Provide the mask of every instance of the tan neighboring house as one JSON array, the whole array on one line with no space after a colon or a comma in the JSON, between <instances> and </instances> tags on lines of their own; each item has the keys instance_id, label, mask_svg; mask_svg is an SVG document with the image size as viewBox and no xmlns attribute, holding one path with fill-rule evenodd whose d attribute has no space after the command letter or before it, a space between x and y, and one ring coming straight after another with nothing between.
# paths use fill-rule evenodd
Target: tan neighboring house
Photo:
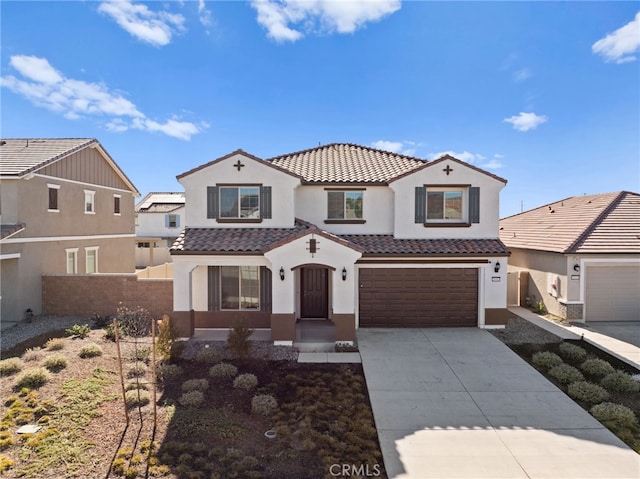
<instances>
[{"instance_id":1,"label":"tan neighboring house","mask_svg":"<svg viewBox=\"0 0 640 479\"><path fill-rule=\"evenodd\" d=\"M512 280L528 281L528 286L524 288L531 302L543 301L548 312L569 320L584 321L621 321L640 320L640 193L623 191L611 193L572 197L502 219L500 223L500 238L511 251L508 270Z\"/></svg>"},{"instance_id":2,"label":"tan neighboring house","mask_svg":"<svg viewBox=\"0 0 640 479\"><path fill-rule=\"evenodd\" d=\"M139 192L103 147L96 139L82 138L63 139L0 139L0 207L2 237L0 241L0 320L2 327L9 326L24 318L28 309L35 315L42 313L42 274L133 273L135 264L134 231L134 198L140 196Z\"/></svg>"}]
</instances>

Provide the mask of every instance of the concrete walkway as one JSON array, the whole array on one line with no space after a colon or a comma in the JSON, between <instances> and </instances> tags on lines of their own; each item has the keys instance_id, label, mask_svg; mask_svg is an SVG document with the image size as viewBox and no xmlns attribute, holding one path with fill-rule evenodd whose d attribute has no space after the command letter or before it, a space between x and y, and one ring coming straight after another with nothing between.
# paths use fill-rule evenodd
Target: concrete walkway
<instances>
[{"instance_id":1,"label":"concrete walkway","mask_svg":"<svg viewBox=\"0 0 640 479\"><path fill-rule=\"evenodd\" d=\"M523 307L513 306L508 308L510 312L554 334L562 339L572 339L577 340L582 339L636 368L640 370L640 322L604 322L574 323L566 325L555 322L538 315Z\"/></svg>"},{"instance_id":2,"label":"concrete walkway","mask_svg":"<svg viewBox=\"0 0 640 479\"><path fill-rule=\"evenodd\" d=\"M640 457L556 387L488 332L474 328L412 329L367 329L358 330L358 343L387 474L394 479L451 478L577 478L638 478L640 474Z\"/></svg>"}]
</instances>

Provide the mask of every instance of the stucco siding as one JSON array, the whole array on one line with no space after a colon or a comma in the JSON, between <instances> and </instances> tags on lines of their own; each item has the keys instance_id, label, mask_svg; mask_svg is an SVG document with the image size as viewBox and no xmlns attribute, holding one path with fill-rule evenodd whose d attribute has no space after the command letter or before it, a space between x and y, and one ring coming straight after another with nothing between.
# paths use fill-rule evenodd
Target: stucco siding
<instances>
[{"instance_id":1,"label":"stucco siding","mask_svg":"<svg viewBox=\"0 0 640 479\"><path fill-rule=\"evenodd\" d=\"M2 179L0 189L0 209L2 221L2 224L16 224L20 222L18 206L19 206L18 195L18 191L19 183L23 180L6 179Z\"/></svg>"},{"instance_id":2,"label":"stucco siding","mask_svg":"<svg viewBox=\"0 0 640 479\"><path fill-rule=\"evenodd\" d=\"M176 238L180 233L185 225L185 206L168 213L154 212L137 212L137 225L135 228L136 236L144 238L154 237L161 238ZM178 226L171 228L166 225L166 218L168 214L173 215L178 215L179 219Z\"/></svg>"}]
</instances>

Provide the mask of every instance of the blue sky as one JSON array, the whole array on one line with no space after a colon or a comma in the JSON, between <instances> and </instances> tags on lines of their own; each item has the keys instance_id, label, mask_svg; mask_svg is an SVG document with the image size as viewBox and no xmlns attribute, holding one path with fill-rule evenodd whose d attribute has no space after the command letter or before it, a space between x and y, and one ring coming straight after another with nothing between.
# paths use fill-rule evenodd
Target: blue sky
<instances>
[{"instance_id":1,"label":"blue sky","mask_svg":"<svg viewBox=\"0 0 640 479\"><path fill-rule=\"evenodd\" d=\"M142 192L181 190L174 176L239 148L264 158L332 142L351 142L432 159L446 151L509 180L501 196L501 217L570 196L621 190L640 191L640 9L637 2L463 2L283 0L213 2L201 1L132 2L128 1L0 2L1 136L8 137L96 137Z\"/></svg>"}]
</instances>

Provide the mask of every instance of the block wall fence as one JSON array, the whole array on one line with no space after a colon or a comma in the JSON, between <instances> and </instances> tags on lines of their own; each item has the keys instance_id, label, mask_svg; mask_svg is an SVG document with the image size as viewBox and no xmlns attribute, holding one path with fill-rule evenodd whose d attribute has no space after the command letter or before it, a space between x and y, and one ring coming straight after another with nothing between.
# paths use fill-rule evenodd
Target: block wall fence
<instances>
[{"instance_id":1,"label":"block wall fence","mask_svg":"<svg viewBox=\"0 0 640 479\"><path fill-rule=\"evenodd\" d=\"M129 307L139 306L149 311L154 318L161 319L164 314L171 315L173 307L173 279L138 279L135 274L94 274L89 275L42 275L42 305L43 315L74 316L115 315L119 303Z\"/></svg>"}]
</instances>

